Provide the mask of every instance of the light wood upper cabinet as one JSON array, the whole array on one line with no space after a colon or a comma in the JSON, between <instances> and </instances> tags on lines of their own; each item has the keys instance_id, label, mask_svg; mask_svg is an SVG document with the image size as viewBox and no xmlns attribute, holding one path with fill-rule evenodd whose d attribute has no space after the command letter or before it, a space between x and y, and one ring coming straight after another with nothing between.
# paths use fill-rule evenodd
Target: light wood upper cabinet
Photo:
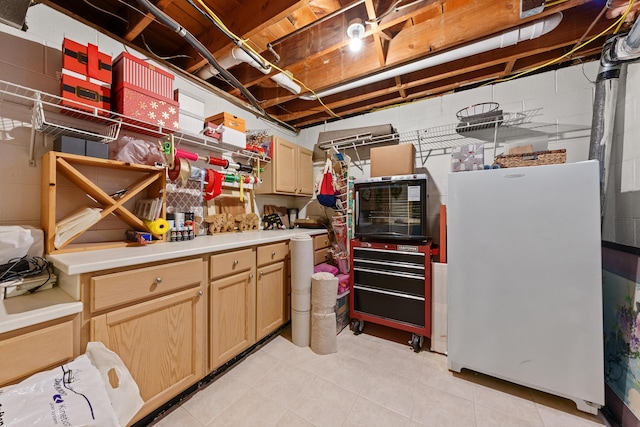
<instances>
[{"instance_id":1,"label":"light wood upper cabinet","mask_svg":"<svg viewBox=\"0 0 640 427\"><path fill-rule=\"evenodd\" d=\"M312 196L314 187L312 151L293 143L278 137L273 136L273 141L271 157L271 162L265 166L265 170L261 175L263 182L256 187L255 194L276 194L306 196Z\"/></svg>"}]
</instances>

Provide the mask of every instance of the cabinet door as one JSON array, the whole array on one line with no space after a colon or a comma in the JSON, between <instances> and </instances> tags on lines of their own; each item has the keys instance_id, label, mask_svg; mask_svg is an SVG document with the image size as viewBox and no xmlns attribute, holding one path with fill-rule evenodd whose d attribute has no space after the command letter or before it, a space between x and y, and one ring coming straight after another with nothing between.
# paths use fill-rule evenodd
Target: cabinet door
<instances>
[{"instance_id":1,"label":"cabinet door","mask_svg":"<svg viewBox=\"0 0 640 427\"><path fill-rule=\"evenodd\" d=\"M35 373L61 365L70 361L79 354L79 332L77 322L79 325L79 316L74 318L68 318L48 322L19 330L6 333L0 336L0 358L3 362L0 366L0 385L2 386L14 383Z\"/></svg>"},{"instance_id":2,"label":"cabinet door","mask_svg":"<svg viewBox=\"0 0 640 427\"><path fill-rule=\"evenodd\" d=\"M298 163L296 169L298 174L297 177L297 189L296 194L301 195L312 195L314 190L313 161L313 151L306 149L302 147L298 147Z\"/></svg>"},{"instance_id":3,"label":"cabinet door","mask_svg":"<svg viewBox=\"0 0 640 427\"><path fill-rule=\"evenodd\" d=\"M255 279L254 275L255 269L251 268L250 270L211 282L209 301L210 313L210 372L252 345L256 342L255 331Z\"/></svg>"},{"instance_id":4,"label":"cabinet door","mask_svg":"<svg viewBox=\"0 0 640 427\"><path fill-rule=\"evenodd\" d=\"M142 303L95 317L91 321L91 340L101 341L110 349L119 355L131 373L139 388L145 404L133 421L138 420L204 377L204 343L206 339L204 332L204 302L201 289L191 289Z\"/></svg>"},{"instance_id":5,"label":"cabinet door","mask_svg":"<svg viewBox=\"0 0 640 427\"><path fill-rule=\"evenodd\" d=\"M258 340L272 332L284 323L284 306L283 308L285 285L285 263L283 261L265 266L258 269L256 297L257 302L256 313L256 332Z\"/></svg>"},{"instance_id":6,"label":"cabinet door","mask_svg":"<svg viewBox=\"0 0 640 427\"><path fill-rule=\"evenodd\" d=\"M273 160L273 166L275 169L275 191L285 193L296 194L298 185L297 178L298 173L297 166L297 146L289 141L279 139L275 139L275 157Z\"/></svg>"}]
</instances>

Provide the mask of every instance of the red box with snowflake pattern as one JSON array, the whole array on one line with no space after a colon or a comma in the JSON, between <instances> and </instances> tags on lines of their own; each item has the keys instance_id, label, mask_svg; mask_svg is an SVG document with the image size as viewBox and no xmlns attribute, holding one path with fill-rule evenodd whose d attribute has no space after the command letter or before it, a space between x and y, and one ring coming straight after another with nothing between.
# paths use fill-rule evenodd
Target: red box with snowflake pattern
<instances>
[{"instance_id":1,"label":"red box with snowflake pattern","mask_svg":"<svg viewBox=\"0 0 640 427\"><path fill-rule=\"evenodd\" d=\"M155 136L164 135L175 131L179 129L179 102L155 95L129 84L121 84L116 89L112 99L112 107L114 111L124 116L123 121L123 127L130 130Z\"/></svg>"}]
</instances>

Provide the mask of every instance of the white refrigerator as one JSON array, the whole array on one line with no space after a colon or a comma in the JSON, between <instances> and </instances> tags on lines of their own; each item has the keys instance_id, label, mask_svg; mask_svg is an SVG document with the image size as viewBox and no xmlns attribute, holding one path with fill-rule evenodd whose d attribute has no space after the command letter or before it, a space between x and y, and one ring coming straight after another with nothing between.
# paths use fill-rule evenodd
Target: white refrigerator
<instances>
[{"instance_id":1,"label":"white refrigerator","mask_svg":"<svg viewBox=\"0 0 640 427\"><path fill-rule=\"evenodd\" d=\"M447 230L448 260L448 369L458 372L464 368L574 400L580 410L595 414L604 401L602 289L599 178L598 164L596 160L576 163L451 173L448 182Z\"/></svg>"}]
</instances>

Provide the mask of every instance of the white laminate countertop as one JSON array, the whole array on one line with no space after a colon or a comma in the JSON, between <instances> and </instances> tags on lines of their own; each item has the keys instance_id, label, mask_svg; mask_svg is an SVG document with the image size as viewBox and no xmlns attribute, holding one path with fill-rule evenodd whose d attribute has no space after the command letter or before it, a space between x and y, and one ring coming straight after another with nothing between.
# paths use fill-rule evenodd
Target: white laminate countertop
<instances>
[{"instance_id":1,"label":"white laminate countertop","mask_svg":"<svg viewBox=\"0 0 640 427\"><path fill-rule=\"evenodd\" d=\"M30 294L18 296L2 300L0 304L0 333L2 333L14 330L81 312L83 305L81 301L76 301L59 287L54 288Z\"/></svg>"},{"instance_id":2,"label":"white laminate countertop","mask_svg":"<svg viewBox=\"0 0 640 427\"><path fill-rule=\"evenodd\" d=\"M113 268L124 267L140 264L235 249L248 246L259 245L291 239L296 236L324 234L327 229L305 229L297 228L286 230L266 230L228 233L211 236L199 236L190 241L161 243L144 246L108 249L53 255L47 257L57 269L69 275L74 275ZM0 333L3 333L81 312L83 304L57 285L52 289L15 297L0 301Z\"/></svg>"},{"instance_id":3,"label":"white laminate countertop","mask_svg":"<svg viewBox=\"0 0 640 427\"><path fill-rule=\"evenodd\" d=\"M158 243L134 247L117 248L49 255L47 259L52 262L55 268L69 275L73 275L152 262L167 260L189 256L199 255L249 246L266 244L284 240L288 240L296 236L309 235L309 236L326 233L326 229L311 229L295 228L286 230L263 230L227 233L215 235L199 236L191 241Z\"/></svg>"}]
</instances>

